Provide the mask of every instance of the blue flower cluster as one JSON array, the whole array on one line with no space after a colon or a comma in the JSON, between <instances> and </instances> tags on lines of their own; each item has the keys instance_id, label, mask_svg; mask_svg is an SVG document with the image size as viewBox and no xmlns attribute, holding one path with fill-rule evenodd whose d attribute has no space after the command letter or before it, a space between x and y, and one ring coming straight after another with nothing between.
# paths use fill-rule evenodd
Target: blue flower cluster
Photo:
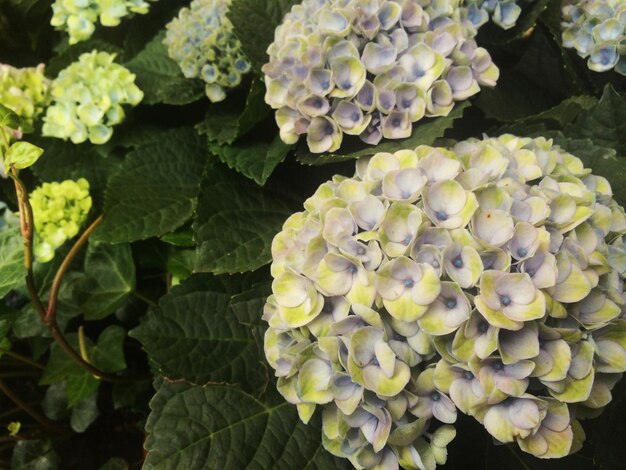
<instances>
[{"instance_id":1,"label":"blue flower cluster","mask_svg":"<svg viewBox=\"0 0 626 470\"><path fill-rule=\"evenodd\" d=\"M206 94L212 102L222 101L226 96L226 89L235 87L241 83L242 76L250 70L250 64L243 53L240 42L234 33L232 24L226 15L231 0L193 0L189 8L181 9L179 16L167 25L167 33L165 41L170 57L178 63L186 78L201 78L206 84Z\"/></svg>"},{"instance_id":2,"label":"blue flower cluster","mask_svg":"<svg viewBox=\"0 0 626 470\"><path fill-rule=\"evenodd\" d=\"M604 72L613 69L622 75L626 75L626 0L583 0L567 4L562 8L563 16L563 26L562 39L564 47L574 48L581 57L588 58L587 62L589 69L598 72Z\"/></svg>"}]
</instances>

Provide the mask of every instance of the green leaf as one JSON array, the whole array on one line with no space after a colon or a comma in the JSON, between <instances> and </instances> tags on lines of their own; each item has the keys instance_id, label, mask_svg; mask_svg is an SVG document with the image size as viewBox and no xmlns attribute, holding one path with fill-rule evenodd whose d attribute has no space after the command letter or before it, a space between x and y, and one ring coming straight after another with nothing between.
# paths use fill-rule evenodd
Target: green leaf
<instances>
[{"instance_id":1,"label":"green leaf","mask_svg":"<svg viewBox=\"0 0 626 470\"><path fill-rule=\"evenodd\" d=\"M597 145L616 149L618 157L626 157L626 98L615 90L609 83L605 88L603 93L600 99L594 107L583 113L579 116L575 123L568 125L565 130L565 135L578 138L589 138Z\"/></svg>"},{"instance_id":2,"label":"green leaf","mask_svg":"<svg viewBox=\"0 0 626 470\"><path fill-rule=\"evenodd\" d=\"M0 232L0 298L4 297L8 292L19 284L26 275L26 271L24 265L24 249L21 235L19 227L15 227Z\"/></svg>"},{"instance_id":3,"label":"green leaf","mask_svg":"<svg viewBox=\"0 0 626 470\"><path fill-rule=\"evenodd\" d=\"M268 115L272 109L264 102L265 90L265 85L262 80L256 79L252 83L244 102L236 93L223 102L212 104L204 119L198 126L198 132L206 134L208 142L216 142L221 145L230 144L248 132Z\"/></svg>"},{"instance_id":4,"label":"green leaf","mask_svg":"<svg viewBox=\"0 0 626 470\"><path fill-rule=\"evenodd\" d=\"M261 313L268 297L272 293L271 288L271 280L256 283L244 291L233 296L230 303L231 308L237 317L240 323L252 329L260 349L263 349L263 340L264 334L267 328L267 323L263 321Z\"/></svg>"},{"instance_id":5,"label":"green leaf","mask_svg":"<svg viewBox=\"0 0 626 470\"><path fill-rule=\"evenodd\" d=\"M271 262L271 241L292 211L286 196L268 188L261 189L251 181L243 179L217 165L213 165L208 172L203 183L194 227L198 258L196 268L197 272L212 272L216 274L243 272L253 270Z\"/></svg>"},{"instance_id":6,"label":"green leaf","mask_svg":"<svg viewBox=\"0 0 626 470\"><path fill-rule=\"evenodd\" d=\"M14 142L9 148L5 155L4 165L5 171L7 173L12 166L18 169L24 169L33 165L39 158L43 154L44 150L28 142L21 141L19 142Z\"/></svg>"},{"instance_id":7,"label":"green leaf","mask_svg":"<svg viewBox=\"0 0 626 470\"><path fill-rule=\"evenodd\" d=\"M324 450L320 441L321 434L319 417L315 417L307 426L298 419L295 407L285 402L274 405L268 405L241 391L227 386L213 385L198 387L163 382L151 403L152 412L145 427L149 435L145 443L148 455L143 467L147 470L214 468L259 470L292 470L297 469L310 470L345 469L352 468L347 460L335 458Z\"/></svg>"},{"instance_id":8,"label":"green leaf","mask_svg":"<svg viewBox=\"0 0 626 470\"><path fill-rule=\"evenodd\" d=\"M68 407L72 408L78 405L88 397L95 394L100 384L99 380L95 378L83 369L82 368L80 373L76 372L76 374L70 375L67 377L66 388L66 393L68 401Z\"/></svg>"},{"instance_id":9,"label":"green leaf","mask_svg":"<svg viewBox=\"0 0 626 470\"><path fill-rule=\"evenodd\" d=\"M97 393L93 393L76 404L73 409L70 421L70 425L73 430L78 433L82 433L86 431L91 424L97 419L100 414L97 405Z\"/></svg>"},{"instance_id":10,"label":"green leaf","mask_svg":"<svg viewBox=\"0 0 626 470\"><path fill-rule=\"evenodd\" d=\"M209 275L197 275L188 279L161 298L158 308L148 314L140 326L131 331L131 335L140 341L152 361L158 365L160 373L173 380L183 379L195 383L219 382L238 383L251 390L257 390L263 386L266 380L263 364L257 345L249 330L238 322L237 318L229 308L229 302L233 294L240 291L245 276L217 277Z\"/></svg>"},{"instance_id":11,"label":"green leaf","mask_svg":"<svg viewBox=\"0 0 626 470\"><path fill-rule=\"evenodd\" d=\"M144 93L144 104L152 104L161 103L177 105L183 105L196 101L204 96L204 85L202 81L197 79L188 79L184 77L177 63L168 56L167 48L163 43L165 36L164 29L148 43L145 49L124 65L136 74L136 83Z\"/></svg>"},{"instance_id":12,"label":"green leaf","mask_svg":"<svg viewBox=\"0 0 626 470\"><path fill-rule=\"evenodd\" d=\"M120 371L126 368L126 364L124 356L123 344L127 334L125 329L118 325L109 325L100 335L97 344L90 350L90 358L94 365L103 371L110 373Z\"/></svg>"},{"instance_id":13,"label":"green leaf","mask_svg":"<svg viewBox=\"0 0 626 470\"><path fill-rule=\"evenodd\" d=\"M196 260L196 253L194 249L185 249L183 250L178 250L170 253L167 262L167 270L172 276L174 280L178 283L186 279L192 275Z\"/></svg>"},{"instance_id":14,"label":"green leaf","mask_svg":"<svg viewBox=\"0 0 626 470\"><path fill-rule=\"evenodd\" d=\"M218 158L230 168L235 170L247 177L254 180L258 185L264 185L267 180L277 165L283 161L293 146L283 143L279 136L276 136L271 143L261 142L244 142L236 143L230 146L223 146L213 143L209 143L209 151Z\"/></svg>"},{"instance_id":15,"label":"green leaf","mask_svg":"<svg viewBox=\"0 0 626 470\"><path fill-rule=\"evenodd\" d=\"M0 128L4 127L12 129L27 128L31 127L27 122L14 112L14 111L0 103Z\"/></svg>"},{"instance_id":16,"label":"green leaf","mask_svg":"<svg viewBox=\"0 0 626 470\"><path fill-rule=\"evenodd\" d=\"M292 6L301 2L298 0L233 0L231 4L227 15L233 25L235 33L241 41L244 52L251 61L255 69L259 71L262 65L268 61L266 51L274 37L274 30L281 22L284 15L290 10Z\"/></svg>"},{"instance_id":17,"label":"green leaf","mask_svg":"<svg viewBox=\"0 0 626 470\"><path fill-rule=\"evenodd\" d=\"M180 229L175 232L167 233L160 237L162 241L171 245L179 247L191 247L195 246L195 242L193 239L193 230L189 227L185 227Z\"/></svg>"},{"instance_id":18,"label":"green leaf","mask_svg":"<svg viewBox=\"0 0 626 470\"><path fill-rule=\"evenodd\" d=\"M19 440L15 445L11 462L11 470L55 470L58 465L58 457L49 440Z\"/></svg>"},{"instance_id":19,"label":"green leaf","mask_svg":"<svg viewBox=\"0 0 626 470\"><path fill-rule=\"evenodd\" d=\"M419 122L414 125L412 136L402 140L388 140L374 147L370 146L357 150L344 153L316 154L309 152L305 142L298 147L297 155L298 161L304 164L311 165L322 165L360 158L360 157L373 155L380 152L394 152L398 150L410 148L415 148L420 145L432 145L438 138L442 137L447 130L452 128L455 120L461 118L465 109L469 106L469 102L465 102L457 103L452 111L448 116L429 119Z\"/></svg>"},{"instance_id":20,"label":"green leaf","mask_svg":"<svg viewBox=\"0 0 626 470\"><path fill-rule=\"evenodd\" d=\"M143 146L129 153L117 173L110 178L105 197L105 220L92 237L98 240L111 243L118 243L134 241L164 234L175 230L189 220L194 211L206 156L202 140L192 129L180 128L181 139L165 140L158 144Z\"/></svg>"},{"instance_id":21,"label":"green leaf","mask_svg":"<svg viewBox=\"0 0 626 470\"><path fill-rule=\"evenodd\" d=\"M125 460L121 458L111 458L103 465L98 470L128 470L129 466Z\"/></svg>"},{"instance_id":22,"label":"green leaf","mask_svg":"<svg viewBox=\"0 0 626 470\"><path fill-rule=\"evenodd\" d=\"M104 318L115 311L128 297L135 288L135 268L130 244L108 245L92 241L88 246L84 268L86 275L84 282L78 287L77 300L87 320L98 320Z\"/></svg>"}]
</instances>

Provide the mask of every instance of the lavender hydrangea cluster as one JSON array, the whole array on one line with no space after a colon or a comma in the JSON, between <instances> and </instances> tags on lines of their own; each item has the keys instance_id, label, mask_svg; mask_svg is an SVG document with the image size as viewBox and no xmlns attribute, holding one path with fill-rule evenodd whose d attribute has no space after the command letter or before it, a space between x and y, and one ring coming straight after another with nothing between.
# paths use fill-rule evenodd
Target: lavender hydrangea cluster
<instances>
[{"instance_id":1,"label":"lavender hydrangea cluster","mask_svg":"<svg viewBox=\"0 0 626 470\"><path fill-rule=\"evenodd\" d=\"M523 8L518 4L518 0L465 0L466 10L466 14L469 20L478 28L486 23L491 19L496 25L505 30L509 29L515 26ZM535 0L520 0L529 3Z\"/></svg>"},{"instance_id":2,"label":"lavender hydrangea cluster","mask_svg":"<svg viewBox=\"0 0 626 470\"><path fill-rule=\"evenodd\" d=\"M624 282L626 274L626 214L613 199L609 182L585 169L580 159L543 138L532 139L505 135L497 138L469 139L449 149L424 146L359 160L354 178L337 176L322 185L304 204L304 211L292 215L272 242L273 294L267 299L263 317L269 324L265 337L265 354L278 379L278 389L288 402L296 405L301 419L306 423L319 405L322 411L324 447L334 455L349 458L357 469L432 469L446 461L446 445L454 438L457 410L476 418L496 440L506 443L516 442L522 450L541 458L556 458L575 452L584 435L577 419L595 416L611 401L611 390L626 369L626 328Z\"/></svg>"},{"instance_id":3,"label":"lavender hydrangea cluster","mask_svg":"<svg viewBox=\"0 0 626 470\"><path fill-rule=\"evenodd\" d=\"M562 40L564 47L575 49L580 57L588 58L587 63L589 69L598 72L604 72L613 69L622 75L626 75L626 0L570 0L562 7L563 19Z\"/></svg>"},{"instance_id":4,"label":"lavender hydrangea cluster","mask_svg":"<svg viewBox=\"0 0 626 470\"><path fill-rule=\"evenodd\" d=\"M295 5L275 32L275 39L268 49L269 61L263 68L267 90L266 101L275 111L282 141L293 144L305 133L309 149L315 153L332 152L340 147L344 134L359 136L364 142L375 145L383 138L398 139L410 137L414 123L425 117L448 115L457 101L465 100L479 92L481 86L494 86L500 74L488 52L473 41L477 29L462 11L459 0L304 0L301 4Z\"/></svg>"},{"instance_id":5,"label":"lavender hydrangea cluster","mask_svg":"<svg viewBox=\"0 0 626 470\"><path fill-rule=\"evenodd\" d=\"M206 94L212 103L225 100L227 89L234 88L240 84L243 76L250 70L251 66L243 52L241 44L234 33L232 24L226 15L231 0L193 0L188 8L181 9L179 16L167 25L167 34L164 42L168 47L169 56L178 63L185 77L190 78L200 77L205 83Z\"/></svg>"}]
</instances>

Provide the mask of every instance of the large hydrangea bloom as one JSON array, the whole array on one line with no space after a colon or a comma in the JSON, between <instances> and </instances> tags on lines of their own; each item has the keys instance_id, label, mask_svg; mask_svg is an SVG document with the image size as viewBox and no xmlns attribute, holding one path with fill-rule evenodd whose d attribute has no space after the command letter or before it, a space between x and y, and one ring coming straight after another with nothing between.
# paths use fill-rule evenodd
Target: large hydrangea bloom
<instances>
[{"instance_id":1,"label":"large hydrangea bloom","mask_svg":"<svg viewBox=\"0 0 626 470\"><path fill-rule=\"evenodd\" d=\"M592 175L576 157L545 140L504 135L498 138L470 139L447 149L424 146L359 160L354 178L335 176L304 203L305 210L290 217L272 243L273 294L267 300L263 318L270 324L265 337L265 353L278 378L278 389L287 400L297 406L301 419L307 422L318 405L322 409L324 446L333 454L349 458L357 468L378 469L408 468L431 469L446 459L445 445L453 438L457 409L476 418L497 441L517 443L523 450L541 458L561 457L576 450L574 436L581 428L575 417L593 416L611 400L611 390L626 368L626 329L624 283L626 272L626 215L614 199L607 179Z\"/></svg>"},{"instance_id":2,"label":"large hydrangea bloom","mask_svg":"<svg viewBox=\"0 0 626 470\"><path fill-rule=\"evenodd\" d=\"M135 14L147 14L150 6L148 2L153 0L57 0L52 4L53 14L50 24L58 29L67 31L69 35L69 43L74 44L89 39L95 30L95 24L99 21L102 26L113 27L119 25L122 18Z\"/></svg>"},{"instance_id":3,"label":"large hydrangea bloom","mask_svg":"<svg viewBox=\"0 0 626 470\"><path fill-rule=\"evenodd\" d=\"M35 240L34 253L37 260L44 263L53 259L55 250L67 240L77 235L81 227L85 222L92 205L92 200L89 193L89 184L86 179L81 178L76 181L70 180L59 182L44 183L30 194L29 199L32 207L35 230Z\"/></svg>"},{"instance_id":4,"label":"large hydrangea bloom","mask_svg":"<svg viewBox=\"0 0 626 470\"><path fill-rule=\"evenodd\" d=\"M459 0L432 1L428 0L306 0L293 7L275 33L275 39L268 49L270 60L263 68L267 90L266 101L275 110L281 138L287 143L294 143L305 133L309 149L315 153L331 152L339 149L344 134L359 136L365 143L376 144L383 138L396 139L410 137L414 123L425 117L448 115L457 101L465 100L478 92L481 86L495 86L499 73L487 51L479 47L473 39L477 30L459 5Z\"/></svg>"},{"instance_id":5,"label":"large hydrangea bloom","mask_svg":"<svg viewBox=\"0 0 626 470\"><path fill-rule=\"evenodd\" d=\"M613 69L622 75L626 75L626 0L568 0L562 9L563 15L563 27L562 40L565 47L574 48L581 57L588 58L587 63L589 69L598 72L604 72Z\"/></svg>"},{"instance_id":6,"label":"large hydrangea bloom","mask_svg":"<svg viewBox=\"0 0 626 470\"><path fill-rule=\"evenodd\" d=\"M68 139L77 144L87 140L95 144L104 144L111 138L113 131L111 127L124 121L125 114L122 105L127 104L135 106L143 99L143 93L134 83L135 75L121 65L114 63L115 54L95 51L82 54L77 61L61 71L53 83L51 92L54 102L46 111L42 133L46 136Z\"/></svg>"},{"instance_id":7,"label":"large hydrangea bloom","mask_svg":"<svg viewBox=\"0 0 626 470\"><path fill-rule=\"evenodd\" d=\"M0 64L0 103L13 111L22 118L31 123L43 110L49 100L50 80L44 76L44 65L42 64L36 67L17 68L4 64Z\"/></svg>"},{"instance_id":8,"label":"large hydrangea bloom","mask_svg":"<svg viewBox=\"0 0 626 470\"><path fill-rule=\"evenodd\" d=\"M193 0L189 8L181 9L179 16L167 25L167 33L164 42L168 47L169 56L178 63L186 78L201 78L206 84L205 89L207 97L214 103L225 99L227 89L238 86L241 82L242 76L250 70L250 64L243 52L240 42L234 33L232 24L226 15L231 0Z\"/></svg>"}]
</instances>

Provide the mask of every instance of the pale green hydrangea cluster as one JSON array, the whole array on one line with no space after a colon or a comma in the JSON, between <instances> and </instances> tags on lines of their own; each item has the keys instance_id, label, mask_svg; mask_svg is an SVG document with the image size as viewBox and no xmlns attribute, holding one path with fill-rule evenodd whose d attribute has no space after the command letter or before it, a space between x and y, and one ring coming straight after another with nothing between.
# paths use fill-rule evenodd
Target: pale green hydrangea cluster
<instances>
[{"instance_id":1,"label":"pale green hydrangea cluster","mask_svg":"<svg viewBox=\"0 0 626 470\"><path fill-rule=\"evenodd\" d=\"M332 152L340 147L344 134L359 136L364 142L375 145L383 138L400 139L410 137L414 123L424 118L449 114L457 101L465 100L479 92L481 86L494 86L500 74L488 52L472 39L476 34L476 28L464 13L459 0L304 0L301 4L295 5L275 32L275 41L268 47L269 62L263 68L267 90L266 101L276 111L276 119L282 140L287 143L295 143L305 133L309 149L315 153Z\"/></svg>"},{"instance_id":2,"label":"pale green hydrangea cluster","mask_svg":"<svg viewBox=\"0 0 626 470\"><path fill-rule=\"evenodd\" d=\"M466 10L466 14L469 20L478 28L486 23L491 19L496 25L505 30L509 29L515 26L522 11L520 4L529 4L535 0L465 0Z\"/></svg>"},{"instance_id":3,"label":"pale green hydrangea cluster","mask_svg":"<svg viewBox=\"0 0 626 470\"><path fill-rule=\"evenodd\" d=\"M102 26L113 27L119 25L122 18L136 14L147 14L151 5L147 2L155 0L57 0L52 4L53 14L50 24L58 29L67 31L69 35L69 41L70 45L89 39L95 31L95 24L99 21Z\"/></svg>"},{"instance_id":4,"label":"pale green hydrangea cluster","mask_svg":"<svg viewBox=\"0 0 626 470\"><path fill-rule=\"evenodd\" d=\"M349 458L356 468L390 470L399 468L429 470L446 461L446 445L453 437L457 410L476 418L497 441L517 443L522 450L541 458L559 458L575 451L585 435L576 419L595 416L611 401L611 390L626 369L626 330L624 280L626 275L625 210L613 200L609 182L584 168L581 160L543 138L531 139L505 135L497 138L472 139L458 143L451 150L424 146L359 160L354 178L337 176L322 185L304 204L305 211L292 215L272 242L272 294L267 300L263 317L269 324L265 337L265 354L278 379L278 389L288 402L296 405L301 419L306 423L319 405L322 411L324 447L335 455Z\"/></svg>"},{"instance_id":5,"label":"pale green hydrangea cluster","mask_svg":"<svg viewBox=\"0 0 626 470\"><path fill-rule=\"evenodd\" d=\"M613 69L622 75L626 75L626 0L570 0L562 7L563 17L563 25L562 40L564 47L574 48L581 58L588 58L587 63L589 69L598 72L604 72Z\"/></svg>"},{"instance_id":6,"label":"pale green hydrangea cluster","mask_svg":"<svg viewBox=\"0 0 626 470\"><path fill-rule=\"evenodd\" d=\"M94 144L104 144L111 138L113 131L112 127L124 121L125 114L122 105L127 104L135 106L143 99L143 93L134 82L136 76L121 65L114 63L115 54L95 51L80 56L78 61L73 63L61 72L52 85L51 94L54 102L47 110L42 131L45 136L68 139L77 144L88 140Z\"/></svg>"},{"instance_id":7,"label":"pale green hydrangea cluster","mask_svg":"<svg viewBox=\"0 0 626 470\"><path fill-rule=\"evenodd\" d=\"M243 76L250 70L251 66L243 52L241 44L233 30L233 25L226 15L231 0L193 0L188 8L181 9L179 16L167 25L167 33L164 42L168 47L169 56L178 63L186 78L200 78L206 83L205 88L206 94L212 103L225 100L227 90L240 84Z\"/></svg>"},{"instance_id":8,"label":"pale green hydrangea cluster","mask_svg":"<svg viewBox=\"0 0 626 470\"><path fill-rule=\"evenodd\" d=\"M89 193L89 184L86 179L81 178L76 181L70 180L59 182L44 183L30 194L29 199L32 206L35 230L35 239L34 254L38 262L44 263L53 259L55 250L67 240L76 236L86 220L92 205L92 200Z\"/></svg>"},{"instance_id":9,"label":"pale green hydrangea cluster","mask_svg":"<svg viewBox=\"0 0 626 470\"><path fill-rule=\"evenodd\" d=\"M45 77L43 63L36 67L20 68L16 68L6 64L0 64L0 103L10 109L23 119L32 124L35 119L39 116L49 101L50 80Z\"/></svg>"}]
</instances>

